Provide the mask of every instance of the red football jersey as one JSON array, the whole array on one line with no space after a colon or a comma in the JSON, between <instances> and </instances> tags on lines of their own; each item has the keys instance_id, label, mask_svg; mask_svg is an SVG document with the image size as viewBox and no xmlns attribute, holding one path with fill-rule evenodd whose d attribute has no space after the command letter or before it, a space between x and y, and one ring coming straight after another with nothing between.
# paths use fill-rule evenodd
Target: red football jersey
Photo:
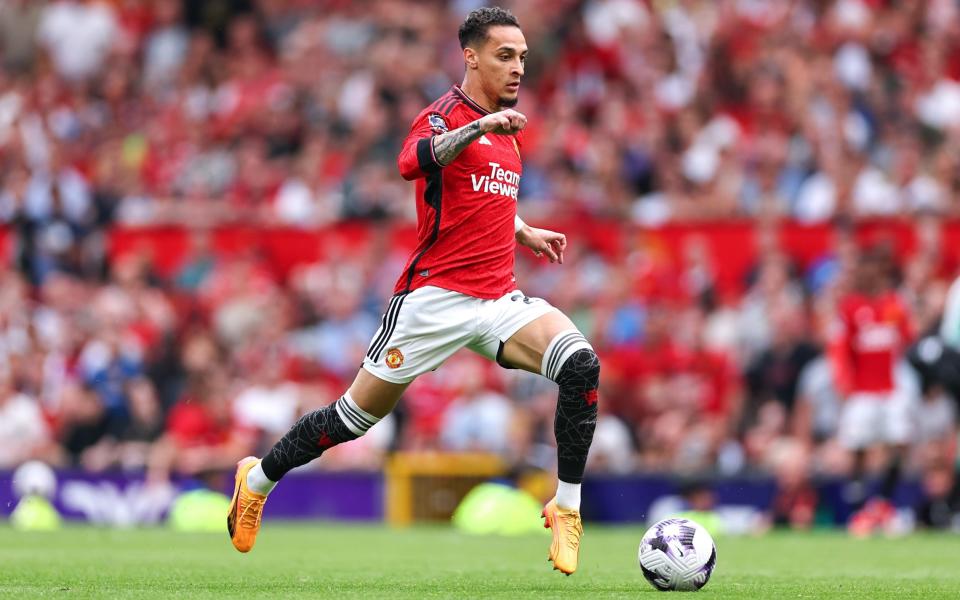
<instances>
[{"instance_id":1,"label":"red football jersey","mask_svg":"<svg viewBox=\"0 0 960 600\"><path fill-rule=\"evenodd\" d=\"M894 389L894 367L913 336L908 311L896 294L891 292L875 297L853 294L847 297L840 303L837 327L833 340L833 355L839 386L844 393L867 392L888 392Z\"/></svg>"},{"instance_id":2,"label":"red football jersey","mask_svg":"<svg viewBox=\"0 0 960 600\"><path fill-rule=\"evenodd\" d=\"M450 91L421 112L414 121L398 159L399 172L406 180L416 180L418 243L395 287L395 293L409 292L427 284L485 299L498 298L516 288L513 273L515 248L514 221L519 183L522 172L520 154L521 136L485 134L473 142L448 165L440 165L433 152L432 137L461 127L489 113L472 100L456 85Z\"/></svg>"}]
</instances>

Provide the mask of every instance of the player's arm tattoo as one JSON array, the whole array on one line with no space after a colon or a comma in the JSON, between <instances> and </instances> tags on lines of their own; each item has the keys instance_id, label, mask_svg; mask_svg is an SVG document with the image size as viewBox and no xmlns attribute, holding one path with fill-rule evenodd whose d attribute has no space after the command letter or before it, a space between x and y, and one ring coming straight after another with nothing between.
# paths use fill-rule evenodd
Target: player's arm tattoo
<instances>
[{"instance_id":1,"label":"player's arm tattoo","mask_svg":"<svg viewBox=\"0 0 960 600\"><path fill-rule=\"evenodd\" d=\"M471 143L480 137L483 133L478 119L462 127L449 132L438 135L433 138L433 146L434 154L438 162L444 165L448 165Z\"/></svg>"}]
</instances>

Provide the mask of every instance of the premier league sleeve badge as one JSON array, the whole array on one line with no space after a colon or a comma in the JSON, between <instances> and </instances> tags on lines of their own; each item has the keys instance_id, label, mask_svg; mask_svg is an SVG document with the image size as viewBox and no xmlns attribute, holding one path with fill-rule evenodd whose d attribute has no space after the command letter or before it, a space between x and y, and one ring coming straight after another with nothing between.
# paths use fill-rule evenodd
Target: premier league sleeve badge
<instances>
[{"instance_id":1,"label":"premier league sleeve badge","mask_svg":"<svg viewBox=\"0 0 960 600\"><path fill-rule=\"evenodd\" d=\"M434 113L429 115L428 116L428 122L432 129L435 134L440 134L448 132L448 127L446 122L440 114Z\"/></svg>"}]
</instances>

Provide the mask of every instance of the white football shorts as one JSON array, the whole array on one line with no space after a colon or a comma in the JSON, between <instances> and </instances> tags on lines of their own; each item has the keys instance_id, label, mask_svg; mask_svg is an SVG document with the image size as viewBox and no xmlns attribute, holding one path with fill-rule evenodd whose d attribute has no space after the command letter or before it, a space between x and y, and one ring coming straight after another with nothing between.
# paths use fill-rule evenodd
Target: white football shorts
<instances>
[{"instance_id":1,"label":"white football shorts","mask_svg":"<svg viewBox=\"0 0 960 600\"><path fill-rule=\"evenodd\" d=\"M881 444L904 444L910 441L914 429L913 424L916 408L909 394L897 391L885 393L871 393L863 392L852 394L842 406L838 431L838 438L842 446L850 450L858 450Z\"/></svg>"},{"instance_id":2,"label":"white football shorts","mask_svg":"<svg viewBox=\"0 0 960 600\"><path fill-rule=\"evenodd\" d=\"M543 315L556 309L543 299L528 297L518 290L506 294L499 299L487 300L432 286L424 286L406 294L395 295L391 298L379 329L373 338L363 362L363 368L383 380L394 383L407 383L424 373L435 369L458 350L465 347L495 361L502 343L509 339L519 329Z\"/></svg>"}]
</instances>

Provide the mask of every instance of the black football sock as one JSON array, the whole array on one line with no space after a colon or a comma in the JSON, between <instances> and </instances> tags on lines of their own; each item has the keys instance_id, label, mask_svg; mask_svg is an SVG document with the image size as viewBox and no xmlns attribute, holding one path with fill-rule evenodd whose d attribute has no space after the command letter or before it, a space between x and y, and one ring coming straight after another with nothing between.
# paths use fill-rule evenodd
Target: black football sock
<instances>
[{"instance_id":1,"label":"black football sock","mask_svg":"<svg viewBox=\"0 0 960 600\"><path fill-rule=\"evenodd\" d=\"M336 445L358 438L380 420L359 409L347 393L337 401L323 408L303 415L261 460L261 468L268 479L276 482L292 469L305 464L319 457L328 449Z\"/></svg>"},{"instance_id":2,"label":"black football sock","mask_svg":"<svg viewBox=\"0 0 960 600\"><path fill-rule=\"evenodd\" d=\"M557 370L556 381L560 387L554 427L558 450L558 479L563 482L574 484L581 484L588 454L596 426L598 410L598 396L597 391L599 380L600 364L596 353L588 345L573 351Z\"/></svg>"},{"instance_id":3,"label":"black football sock","mask_svg":"<svg viewBox=\"0 0 960 600\"><path fill-rule=\"evenodd\" d=\"M902 469L902 458L899 453L895 453L886 469L882 483L880 493L883 498L889 501L892 501L900 481Z\"/></svg>"},{"instance_id":4,"label":"black football sock","mask_svg":"<svg viewBox=\"0 0 960 600\"><path fill-rule=\"evenodd\" d=\"M850 477L843 489L842 495L845 501L850 505L851 509L855 512L861 509L866 502L868 495L866 476L866 454L865 450L859 449L853 452L853 464Z\"/></svg>"}]
</instances>

